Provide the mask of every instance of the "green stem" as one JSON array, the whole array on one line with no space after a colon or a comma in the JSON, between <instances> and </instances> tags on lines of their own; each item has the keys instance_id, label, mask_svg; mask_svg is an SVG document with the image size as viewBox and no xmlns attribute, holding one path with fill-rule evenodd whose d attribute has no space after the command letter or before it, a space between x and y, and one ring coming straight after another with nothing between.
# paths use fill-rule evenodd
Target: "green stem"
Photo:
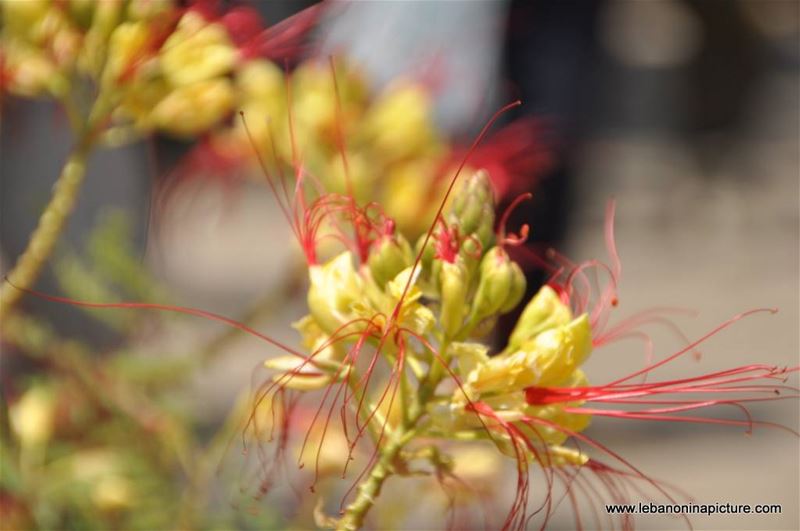
<instances>
[{"instance_id":1,"label":"green stem","mask_svg":"<svg viewBox=\"0 0 800 531\"><path fill-rule=\"evenodd\" d=\"M438 360L434 360L427 376L420 386L419 394L413 402L409 401L403 404L405 411L403 424L397 431L390 433L388 443L380 451L380 456L367 477L358 485L356 498L347 508L337 524L337 531L352 531L360 528L363 524L364 519L379 495L384 482L393 472L393 464L398 457L403 447L415 437L419 431L418 424L425 413L428 400L433 396L436 388L446 374L446 370ZM449 344L445 341L440 349L440 355L446 363L448 359L446 353Z\"/></svg>"},{"instance_id":2,"label":"green stem","mask_svg":"<svg viewBox=\"0 0 800 531\"><path fill-rule=\"evenodd\" d=\"M23 290L32 288L58 241L74 208L86 172L87 160L92 148L94 135L91 127L87 127L67 160L55 185L52 196L40 217L37 227L31 236L27 246L8 276L8 281L0 287L0 319L7 315L24 294Z\"/></svg>"},{"instance_id":3,"label":"green stem","mask_svg":"<svg viewBox=\"0 0 800 531\"><path fill-rule=\"evenodd\" d=\"M353 531L361 528L366 514L374 504L386 479L393 474L393 464L402 449L416 434L416 430L412 429L406 432L394 435L383 449L377 462L372 468L368 477L360 483L355 500L347 508L344 514L337 524L336 531Z\"/></svg>"}]
</instances>

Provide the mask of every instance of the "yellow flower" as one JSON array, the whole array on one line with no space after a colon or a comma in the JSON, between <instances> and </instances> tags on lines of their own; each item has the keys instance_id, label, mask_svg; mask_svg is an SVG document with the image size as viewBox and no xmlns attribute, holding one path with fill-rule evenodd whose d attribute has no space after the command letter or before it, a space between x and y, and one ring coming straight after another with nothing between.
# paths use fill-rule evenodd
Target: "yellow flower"
<instances>
[{"instance_id":1,"label":"yellow flower","mask_svg":"<svg viewBox=\"0 0 800 531\"><path fill-rule=\"evenodd\" d=\"M45 19L51 10L51 0L29 0L25 1L13 0L2 0L3 29L5 34L20 37L32 41L37 41L41 27Z\"/></svg>"},{"instance_id":2,"label":"yellow flower","mask_svg":"<svg viewBox=\"0 0 800 531\"><path fill-rule=\"evenodd\" d=\"M130 507L133 502L133 494L130 482L123 476L111 474L113 475L107 475L99 479L92 488L91 498L96 507L102 511L114 511Z\"/></svg>"},{"instance_id":3,"label":"yellow flower","mask_svg":"<svg viewBox=\"0 0 800 531\"><path fill-rule=\"evenodd\" d=\"M110 37L107 60L103 74L105 83L116 83L136 62L142 59L142 51L151 37L151 31L148 25L143 22L126 22L116 27Z\"/></svg>"},{"instance_id":4,"label":"yellow flower","mask_svg":"<svg viewBox=\"0 0 800 531\"><path fill-rule=\"evenodd\" d=\"M40 95L44 93L59 93L66 83L65 77L58 71L57 66L42 53L34 47L21 41L4 42L3 57L3 68L9 80L8 89L13 93L23 96L31 97Z\"/></svg>"},{"instance_id":5,"label":"yellow flower","mask_svg":"<svg viewBox=\"0 0 800 531\"><path fill-rule=\"evenodd\" d=\"M288 119L284 124L285 128L278 143L281 154L289 160L295 155L306 159L330 160L331 156L339 151L339 132L343 133L341 140L350 138L350 128L363 111L366 101L366 87L358 73L350 65L336 64L336 84L330 66L327 62L311 60L303 63L291 75L292 131L289 130Z\"/></svg>"},{"instance_id":6,"label":"yellow flower","mask_svg":"<svg viewBox=\"0 0 800 531\"><path fill-rule=\"evenodd\" d=\"M411 278L412 267L408 267L396 275L394 279L387 283L384 289L380 289L373 279L367 276L364 286L364 297L352 305L352 312L358 317L370 321L377 331L386 331L393 314L395 319L393 325L411 330L418 334L423 334L431 330L436 320L432 311L419 302L422 293L417 285L418 273ZM402 306L397 307L402 297ZM409 287L407 293L405 290L407 283Z\"/></svg>"},{"instance_id":7,"label":"yellow flower","mask_svg":"<svg viewBox=\"0 0 800 531\"><path fill-rule=\"evenodd\" d=\"M192 136L200 133L214 125L231 112L236 97L230 81L224 78L219 78L199 82L174 89L167 94L153 109L151 118L154 125L167 132L181 136Z\"/></svg>"},{"instance_id":8,"label":"yellow flower","mask_svg":"<svg viewBox=\"0 0 800 531\"><path fill-rule=\"evenodd\" d=\"M42 386L34 386L25 392L19 400L11 406L9 411L11 427L22 444L31 446L45 443L49 440L53 432L55 411L55 404L53 394Z\"/></svg>"},{"instance_id":9,"label":"yellow flower","mask_svg":"<svg viewBox=\"0 0 800 531\"><path fill-rule=\"evenodd\" d=\"M339 343L335 341L321 329L313 316L307 315L292 325L300 332L303 346L309 356L307 360L294 355L287 355L267 360L264 364L267 368L279 371L272 379L288 388L305 391L323 388L335 380L337 376L341 378L349 374L349 369L341 370L341 362L345 356L345 352Z\"/></svg>"},{"instance_id":10,"label":"yellow flower","mask_svg":"<svg viewBox=\"0 0 800 531\"><path fill-rule=\"evenodd\" d=\"M526 306L517 322L510 337L506 352L520 348L524 342L545 330L565 325L572 319L571 312L568 306L563 303L556 292L551 287L544 285Z\"/></svg>"},{"instance_id":11,"label":"yellow flower","mask_svg":"<svg viewBox=\"0 0 800 531\"><path fill-rule=\"evenodd\" d=\"M432 103L427 93L422 86L403 82L392 87L382 94L370 108L360 134L371 140L377 150L381 151L389 160L397 160L436 152L440 147L437 141L438 137L432 119Z\"/></svg>"},{"instance_id":12,"label":"yellow flower","mask_svg":"<svg viewBox=\"0 0 800 531\"><path fill-rule=\"evenodd\" d=\"M476 369L468 376L467 383L469 388L480 394L524 389L525 387L551 385L570 376L583 362L591 351L591 333L587 315L583 314L568 324L546 330L524 343L519 350L498 355Z\"/></svg>"},{"instance_id":13,"label":"yellow flower","mask_svg":"<svg viewBox=\"0 0 800 531\"><path fill-rule=\"evenodd\" d=\"M286 113L285 79L282 71L278 65L268 61L256 59L248 61L235 71L234 84L249 131L252 136L253 148L257 149L265 161L272 158L271 135L283 130ZM235 141L250 149L250 141L241 119L234 122L232 133L235 137Z\"/></svg>"},{"instance_id":14,"label":"yellow flower","mask_svg":"<svg viewBox=\"0 0 800 531\"><path fill-rule=\"evenodd\" d=\"M236 62L237 54L224 27L220 24L207 22L199 13L189 11L181 19L177 28L163 45L160 59L164 75L172 85L177 87L192 84L225 75L230 72Z\"/></svg>"},{"instance_id":15,"label":"yellow flower","mask_svg":"<svg viewBox=\"0 0 800 531\"><path fill-rule=\"evenodd\" d=\"M354 268L352 255L349 251L345 251L323 265L312 265L309 269L310 286L308 293L308 305L312 315L322 330L330 334L353 319L352 305L362 300L362 280Z\"/></svg>"}]
</instances>

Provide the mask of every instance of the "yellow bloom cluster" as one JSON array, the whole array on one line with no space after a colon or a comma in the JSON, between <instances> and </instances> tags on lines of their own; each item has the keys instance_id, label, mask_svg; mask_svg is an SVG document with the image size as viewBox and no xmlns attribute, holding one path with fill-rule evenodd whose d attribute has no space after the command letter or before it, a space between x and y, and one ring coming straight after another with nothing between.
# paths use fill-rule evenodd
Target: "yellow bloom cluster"
<instances>
[{"instance_id":1,"label":"yellow bloom cluster","mask_svg":"<svg viewBox=\"0 0 800 531\"><path fill-rule=\"evenodd\" d=\"M434 123L431 97L425 87L414 81L399 79L374 95L368 88L368 79L356 66L338 57L332 62L313 59L300 64L287 78L280 66L266 61L254 61L237 71L234 81L250 135L241 122L227 130L218 132L213 140L214 148L228 159L240 160L249 158L255 162L253 146L270 171L281 171L298 164L319 180L326 191L352 195L360 202L377 201L395 221L401 231L410 236L418 236L425 228L425 220L431 219L454 169L450 163L451 147Z\"/></svg>"},{"instance_id":2,"label":"yellow bloom cluster","mask_svg":"<svg viewBox=\"0 0 800 531\"><path fill-rule=\"evenodd\" d=\"M352 359L346 360L345 343L353 344L364 334L379 337L387 326L394 308L400 301L406 286L411 279L410 290L405 294L395 325L423 336L431 331L435 323L434 313L421 302L422 293L411 276L412 268L407 266L381 289L367 267L355 270L353 254L347 250L324 264L309 266L309 279L308 304L311 313L294 324L301 335L303 345L310 354L309 361L290 355L270 359L264 365L278 371L276 382L285 379L285 387L302 390L321 389L337 379L348 376Z\"/></svg>"},{"instance_id":3,"label":"yellow bloom cluster","mask_svg":"<svg viewBox=\"0 0 800 531\"><path fill-rule=\"evenodd\" d=\"M449 403L436 405L437 419L448 429L469 432L484 436L485 425L492 425L495 420L480 417L466 407L468 403L481 402L492 408L499 421L513 423L528 417L547 422L533 426L522 423L516 427L528 434L528 440L547 446L541 452L551 460L540 459L541 464L582 464L588 459L585 455L560 446L568 437L569 432L580 432L589 425L590 416L565 412L564 407L575 406L574 402L540 406L528 405L525 396L525 389L531 387L554 387L563 388L582 387L589 384L580 367L592 350L591 331L586 313L573 319L570 310L550 287L545 286L527 305L513 332L512 339L506 349L496 356L488 357L486 348L479 344L463 343L455 345L455 354L458 360L458 371L463 383L454 393ZM505 452L513 455L507 435L492 434L491 438Z\"/></svg>"},{"instance_id":4,"label":"yellow bloom cluster","mask_svg":"<svg viewBox=\"0 0 800 531\"><path fill-rule=\"evenodd\" d=\"M371 346L393 366L402 358L421 385L432 385L430 392L437 393L441 377L451 381L445 394L434 394L420 405L431 419L429 434L455 440L480 438L492 440L503 452L515 456L509 424L540 450L527 453L545 466L560 464L583 464L588 457L563 446L570 433L580 432L588 425L589 417L564 411L575 404L531 405L526 402L527 387L585 387L586 379L580 368L593 347L588 315L575 316L551 287L544 287L525 307L505 350L491 357L488 346L480 342L500 314L513 310L525 292L525 277L500 244L493 245L493 202L487 173L481 170L463 182L430 238L422 237L415 247L421 258L416 265L411 248L401 234L388 230L370 244L369 257L360 263L349 249L324 263L309 265L308 307L311 313L297 323L308 357L289 355L267 360L266 366L276 371L273 380L282 387L305 391L321 389L354 376L359 354ZM390 405L377 399L376 409L388 420ZM479 403L491 414L474 407ZM349 384L358 387L358 378Z\"/></svg>"},{"instance_id":5,"label":"yellow bloom cluster","mask_svg":"<svg viewBox=\"0 0 800 531\"><path fill-rule=\"evenodd\" d=\"M212 127L234 110L235 94L229 76L236 64L236 52L223 25L206 21L199 13L189 11L180 20L157 54L145 59L143 64L136 66L128 83L119 83L124 94L119 111L121 117L133 121L142 129L157 129L181 136L193 136ZM118 82L138 60L137 56L153 36L153 28L141 22L132 22L121 25L115 32L110 43L110 57L120 60L119 67L110 71L112 82Z\"/></svg>"},{"instance_id":6,"label":"yellow bloom cluster","mask_svg":"<svg viewBox=\"0 0 800 531\"><path fill-rule=\"evenodd\" d=\"M2 0L3 29L2 36L3 71L9 92L28 97L50 94L59 98L72 89L75 73L99 79L107 61L114 62L115 58L107 58L107 42L119 25L125 23L155 25L157 20L172 9L171 0L134 0L127 2L113 0L98 2L91 0L71 0L64 2L49 0Z\"/></svg>"},{"instance_id":7,"label":"yellow bloom cluster","mask_svg":"<svg viewBox=\"0 0 800 531\"><path fill-rule=\"evenodd\" d=\"M157 130L180 137L195 136L217 125L236 109L237 96L231 77L239 61L239 54L224 25L208 20L196 10L178 10L171 0L108 0L100 2L81 0L58 2L51 0L2 0L4 27L2 39L3 75L11 93L26 97L49 95L64 101L72 99L91 82L107 98L114 123L133 126L139 132Z\"/></svg>"}]
</instances>

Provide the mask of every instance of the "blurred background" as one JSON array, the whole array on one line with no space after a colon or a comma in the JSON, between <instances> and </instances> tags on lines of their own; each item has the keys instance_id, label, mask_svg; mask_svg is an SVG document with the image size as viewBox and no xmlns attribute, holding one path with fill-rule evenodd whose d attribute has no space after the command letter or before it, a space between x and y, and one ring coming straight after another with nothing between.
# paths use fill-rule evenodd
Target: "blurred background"
<instances>
[{"instance_id":1,"label":"blurred background","mask_svg":"<svg viewBox=\"0 0 800 531\"><path fill-rule=\"evenodd\" d=\"M432 86L436 124L452 138L468 142L497 107L518 97L524 104L511 117L533 116L545 123L552 162L530 185L535 199L514 212L513 224L531 223L533 245L553 245L574 260L607 258L603 239L604 208L610 199L617 201L616 240L624 271L614 320L654 306L688 308L697 314L676 319L689 338L698 337L733 315L753 308L776 307L778 314L750 316L703 345L701 360L688 359L666 366L660 374L668 379L750 363L798 364L800 307L800 3L790 0L619 0L567 2L537 0L532 2L336 3L315 32L318 53L350 56L369 73L373 91L411 71ZM91 160L88 181L63 245L79 254L93 229L113 205L128 215L133 252L174 302L237 317L249 315L260 330L294 345L298 341L288 323L305 314L304 296L285 267L297 258L290 234L267 188L254 180L232 187L222 181L170 182L170 170L187 148L171 140L158 139L102 153ZM731 427L596 419L587 432L652 476L687 490L698 503L780 503L782 515L693 518L697 529L800 529L799 439L777 430L757 429L751 436ZM24 247L69 146L69 133L52 104L4 97L0 159L2 263L5 271ZM89 344L97 357L124 344L150 363L204 349L223 334L223 328L190 319L171 320L124 337L75 309L27 298L22 307L52 323L59 333ZM213 433L242 393L260 382L257 368L271 352L264 344L242 335L225 341L223 349L193 378L170 392L171 406L194 418L200 433ZM405 479L390 481L385 496L411 512L406 516L376 517L372 525L414 529L442 526L439 494L419 501ZM592 383L607 381L642 366L643 346L633 341L609 345L595 352L586 369ZM21 378L34 376L38 368L4 345L1 368L7 401ZM753 417L797 428L800 417L796 400L753 405ZM277 21L303 7L302 3L254 2L267 21ZM656 357L676 351L681 340L656 327L652 330ZM672 529L681 523L675 519L638 516L640 529ZM171 189L169 209L154 218L153 198L167 184ZM491 474L501 495L514 468L501 462ZM276 512L303 513L289 498L266 498L258 505L285 504ZM57 276L50 271L37 286L46 293L60 292ZM568 510L550 522L555 530L574 525ZM210 502L235 512L224 494ZM260 524L234 519L236 526L257 528ZM300 515L297 527L312 525ZM267 295L285 293L278 303Z\"/></svg>"}]
</instances>

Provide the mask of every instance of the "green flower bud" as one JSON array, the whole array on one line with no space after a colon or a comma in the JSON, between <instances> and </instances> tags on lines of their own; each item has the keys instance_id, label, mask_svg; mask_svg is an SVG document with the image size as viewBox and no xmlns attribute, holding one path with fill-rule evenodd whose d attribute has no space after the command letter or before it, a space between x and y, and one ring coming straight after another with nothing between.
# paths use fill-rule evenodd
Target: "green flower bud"
<instances>
[{"instance_id":1,"label":"green flower bud","mask_svg":"<svg viewBox=\"0 0 800 531\"><path fill-rule=\"evenodd\" d=\"M495 243L495 234L493 226L494 220L493 215L491 218L487 217L485 219L486 221L480 224L476 230L472 235L478 239L484 251L490 248Z\"/></svg>"},{"instance_id":2,"label":"green flower bud","mask_svg":"<svg viewBox=\"0 0 800 531\"><path fill-rule=\"evenodd\" d=\"M435 248L435 233L428 241L421 255L420 264L420 275L419 280L420 286L426 296L433 298L438 297L438 274L439 266L436 267L436 274L434 274L434 264L438 262L435 258L436 251ZM418 240L415 246L414 255L416 256L422 250L426 235L424 233Z\"/></svg>"},{"instance_id":3,"label":"green flower bud","mask_svg":"<svg viewBox=\"0 0 800 531\"><path fill-rule=\"evenodd\" d=\"M463 259L468 271L470 278L473 278L479 266L481 258L485 249L477 237L473 238L466 238L461 245L459 256Z\"/></svg>"},{"instance_id":4,"label":"green flower bud","mask_svg":"<svg viewBox=\"0 0 800 531\"><path fill-rule=\"evenodd\" d=\"M480 265L480 280L474 300L470 322L474 324L483 319L494 314L508 311L516 305L520 300L525 287L525 280L521 270L515 262L511 261L506 252L500 247L494 247L485 254Z\"/></svg>"},{"instance_id":5,"label":"green flower bud","mask_svg":"<svg viewBox=\"0 0 800 531\"><path fill-rule=\"evenodd\" d=\"M568 306L563 303L556 292L550 286L543 286L527 305L523 311L510 337L507 350L514 350L518 348L526 341L549 329L565 325L572 319L571 311Z\"/></svg>"},{"instance_id":6,"label":"green flower bud","mask_svg":"<svg viewBox=\"0 0 800 531\"><path fill-rule=\"evenodd\" d=\"M508 296L505 303L500 308L498 313L503 314L509 312L515 308L521 301L525 293L526 287L526 279L524 274L520 267L514 262L512 262L512 274L511 283Z\"/></svg>"},{"instance_id":7,"label":"green flower bud","mask_svg":"<svg viewBox=\"0 0 800 531\"><path fill-rule=\"evenodd\" d=\"M383 289L386 284L397 276L403 270L412 265L413 259L410 245L406 239L400 234L395 234L382 237L374 243L370 252L368 259L368 265L373 278L379 287Z\"/></svg>"},{"instance_id":8,"label":"green flower bud","mask_svg":"<svg viewBox=\"0 0 800 531\"><path fill-rule=\"evenodd\" d=\"M494 222L494 200L492 188L488 173L484 170L479 170L464 182L454 196L449 215L450 221L458 223L463 234L471 234L478 231L486 225L491 233Z\"/></svg>"},{"instance_id":9,"label":"green flower bud","mask_svg":"<svg viewBox=\"0 0 800 531\"><path fill-rule=\"evenodd\" d=\"M436 261L441 264L441 270L439 275L441 286L441 302L440 323L446 337L454 337L462 327L467 308L466 301L468 286L468 273L464 264L460 260L455 263Z\"/></svg>"}]
</instances>

